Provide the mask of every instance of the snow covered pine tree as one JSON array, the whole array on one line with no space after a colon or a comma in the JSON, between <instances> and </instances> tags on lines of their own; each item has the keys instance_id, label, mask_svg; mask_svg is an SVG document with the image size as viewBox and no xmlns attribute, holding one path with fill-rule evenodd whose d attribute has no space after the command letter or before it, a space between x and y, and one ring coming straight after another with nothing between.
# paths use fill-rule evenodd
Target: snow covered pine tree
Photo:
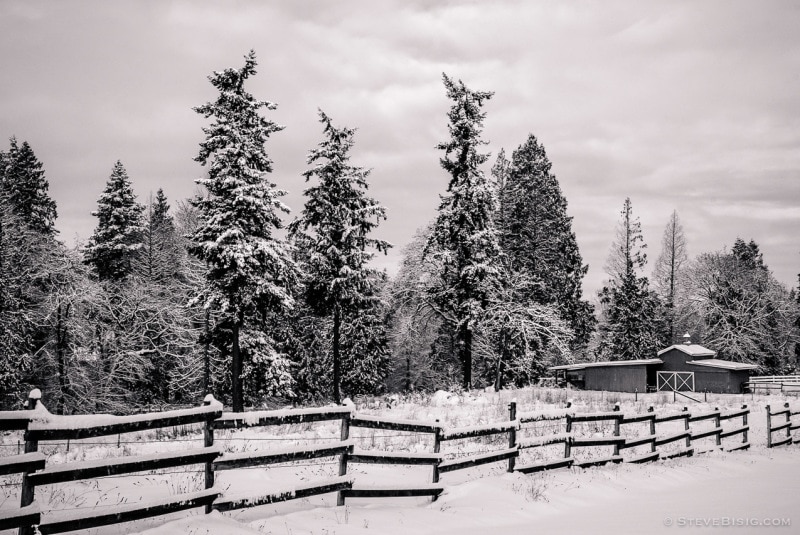
<instances>
[{"instance_id":1,"label":"snow covered pine tree","mask_svg":"<svg viewBox=\"0 0 800 535\"><path fill-rule=\"evenodd\" d=\"M274 233L284 226L280 214L290 209L279 199L287 193L265 178L272 170L272 162L263 147L269 136L284 128L258 114L261 109L275 110L276 104L257 100L244 89L244 82L256 73L256 55L251 49L242 68L214 72L208 79L219 92L216 100L193 109L204 117L212 119L212 125L203 128L206 137L195 160L204 166L208 165L208 177L195 181L206 189L207 195L198 195L193 202L199 212L200 222L192 237L191 253L207 263L207 287L194 299L208 307L217 307L231 327L231 390L233 411L240 412L245 409L242 384L243 362L242 347L246 347L250 359L259 361L271 370L269 390L275 395L290 393L291 380L286 359L274 351L271 341L262 328L266 316L294 306L290 289L297 284L299 273L286 242Z\"/></svg>"},{"instance_id":2,"label":"snow covered pine tree","mask_svg":"<svg viewBox=\"0 0 800 535\"><path fill-rule=\"evenodd\" d=\"M120 282L132 273L134 258L141 246L141 222L143 207L137 203L129 177L121 162L117 160L105 188L98 201L98 209L91 214L98 218L98 224L85 249L85 262L93 267L100 281Z\"/></svg>"},{"instance_id":3,"label":"snow covered pine tree","mask_svg":"<svg viewBox=\"0 0 800 535\"><path fill-rule=\"evenodd\" d=\"M448 112L450 139L436 147L446 153L439 163L451 175L446 194L442 196L437 218L426 251L444 266L443 277L448 287L447 291L437 296L441 306L452 310L456 321L456 334L458 353L463 370L463 388L472 388L473 346L473 328L485 312L488 295L499 279L501 270L499 260L501 253L494 221L495 205L495 193L492 185L480 168L489 156L478 152L478 148L487 143L480 138L486 113L480 110L493 93L469 90L462 81L454 81L443 73L443 79L448 98L454 102Z\"/></svg>"},{"instance_id":4,"label":"snow covered pine tree","mask_svg":"<svg viewBox=\"0 0 800 535\"><path fill-rule=\"evenodd\" d=\"M308 163L316 165L304 173L306 181L316 178L319 182L304 192L307 200L301 217L291 224L291 232L303 257L307 274L305 286L306 299L310 308L320 315L332 315L333 400L337 403L341 401L343 330L347 330L351 335L348 345L353 360L366 359L372 363L352 362L352 368L359 368L368 373L385 377L387 346L384 323L366 316L355 322L360 312L373 312L376 302L375 287L380 275L367 265L374 254L366 249L370 247L385 253L391 245L367 235L386 217L385 208L366 195L368 170L349 164L349 152L354 143L354 129L335 127L329 117L320 110L319 115L324 128L325 139L309 153ZM365 378L348 383L373 382L374 378ZM350 325L343 328L342 321L350 318ZM359 355L352 355L358 349Z\"/></svg>"}]
</instances>

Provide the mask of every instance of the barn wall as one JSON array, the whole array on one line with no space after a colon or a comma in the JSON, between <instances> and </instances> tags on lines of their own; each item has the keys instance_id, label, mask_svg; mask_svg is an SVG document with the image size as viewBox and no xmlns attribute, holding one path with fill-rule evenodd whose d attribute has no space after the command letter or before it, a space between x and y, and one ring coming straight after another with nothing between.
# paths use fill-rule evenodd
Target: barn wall
<instances>
[{"instance_id":1,"label":"barn wall","mask_svg":"<svg viewBox=\"0 0 800 535\"><path fill-rule=\"evenodd\" d=\"M696 367L687 365L687 361L692 360L691 356L677 349L673 349L669 351L659 356L659 358L664 362L658 368L659 371L695 371Z\"/></svg>"},{"instance_id":2,"label":"barn wall","mask_svg":"<svg viewBox=\"0 0 800 535\"><path fill-rule=\"evenodd\" d=\"M747 371L729 370L708 370L704 369L699 371L695 365L695 385L696 391L706 391L717 393L742 393L742 383L749 381L749 374Z\"/></svg>"},{"instance_id":3,"label":"barn wall","mask_svg":"<svg viewBox=\"0 0 800 535\"><path fill-rule=\"evenodd\" d=\"M627 366L589 367L585 369L585 388L588 390L599 390L623 392L646 391L647 380L646 365L632 365Z\"/></svg>"}]
</instances>

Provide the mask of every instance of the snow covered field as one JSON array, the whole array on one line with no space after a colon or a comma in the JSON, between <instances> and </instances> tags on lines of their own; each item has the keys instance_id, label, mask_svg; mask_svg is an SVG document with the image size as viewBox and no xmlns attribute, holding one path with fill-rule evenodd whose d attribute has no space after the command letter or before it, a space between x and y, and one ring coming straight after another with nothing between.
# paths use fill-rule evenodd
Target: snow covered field
<instances>
[{"instance_id":1,"label":"snow covered field","mask_svg":"<svg viewBox=\"0 0 800 535\"><path fill-rule=\"evenodd\" d=\"M89 531L98 534L134 533L161 534L227 534L254 533L326 535L360 533L486 533L501 527L508 533L648 533L686 529L692 532L718 530L727 523L751 524L767 520L796 526L737 526L737 533L800 532L800 514L793 520L800 483L800 452L793 446L767 450L765 404L781 407L786 399L776 396L709 395L708 403L688 402L692 411L703 412L718 407L728 412L749 404L751 451L728 453L717 452L642 465L623 464L585 470L563 469L534 475L506 474L504 462L441 474L446 491L435 503L426 498L349 499L345 507L335 507L335 494L307 498L223 514L181 513ZM643 413L652 404L659 411L678 411L687 404L682 401L673 404L671 394L630 395L543 389L528 389L461 396L441 392L431 397L365 402L357 407L359 413L426 422L438 420L449 428L506 421L508 401L515 398L520 412L549 411L563 407L568 397L579 412L608 411L618 400L624 413ZM183 468L37 488L37 499L44 511L79 508L94 509L202 490L202 465ZM41 444L40 449L49 455L48 464L178 450L203 445L197 426L165 434L141 433L100 441L95 439L67 444ZM274 467L218 472L215 486L229 493L266 493L337 475L337 459L314 459ZM339 441L339 422L316 423L218 432L216 444L230 453ZM350 435L360 449L402 452L432 452L430 435L353 428ZM347 473L360 485L421 484L430 483L431 467L388 466L351 464ZM506 435L491 439L472 439L443 443L442 452L456 457L505 447ZM19 502L17 480L9 476L1 481L0 508L15 507ZM559 433L552 422L535 422L528 431L535 436ZM3 455L14 454L18 435L3 434ZM604 434L608 431L586 425L583 434Z\"/></svg>"},{"instance_id":2,"label":"snow covered field","mask_svg":"<svg viewBox=\"0 0 800 535\"><path fill-rule=\"evenodd\" d=\"M242 535L255 533L281 535L337 535L482 534L502 532L512 534L585 534L720 533L728 523L751 523L730 529L741 534L800 532L800 514L797 496L800 489L800 450L790 449L715 454L643 465L619 465L583 470L559 470L530 476L492 472L479 479L450 486L436 503L423 499L361 500L340 508L334 507L332 498L294 511L264 507L227 517L214 513L210 518L201 516L171 522L141 533L149 535L193 534ZM776 526L751 525L758 522L770 522Z\"/></svg>"}]
</instances>

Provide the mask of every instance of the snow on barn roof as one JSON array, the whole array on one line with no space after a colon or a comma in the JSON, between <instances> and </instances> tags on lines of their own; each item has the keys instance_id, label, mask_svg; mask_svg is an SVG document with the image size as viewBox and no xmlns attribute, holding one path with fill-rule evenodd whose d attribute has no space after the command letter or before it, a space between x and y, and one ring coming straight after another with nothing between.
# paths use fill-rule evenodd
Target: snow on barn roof
<instances>
[{"instance_id":1,"label":"snow on barn roof","mask_svg":"<svg viewBox=\"0 0 800 535\"><path fill-rule=\"evenodd\" d=\"M555 366L548 368L551 370L568 370L568 371L584 369L590 367L626 366L661 364L664 362L660 359L655 358L653 359L644 359L632 360L612 361L592 362Z\"/></svg>"},{"instance_id":2,"label":"snow on barn roof","mask_svg":"<svg viewBox=\"0 0 800 535\"><path fill-rule=\"evenodd\" d=\"M658 352L657 355L660 356L665 353L674 349L677 349L693 357L702 356L713 356L717 353L697 344L676 344Z\"/></svg>"},{"instance_id":3,"label":"snow on barn roof","mask_svg":"<svg viewBox=\"0 0 800 535\"><path fill-rule=\"evenodd\" d=\"M687 364L703 366L731 370L749 370L758 369L757 365L741 363L717 359L705 359L697 361L689 361Z\"/></svg>"}]
</instances>

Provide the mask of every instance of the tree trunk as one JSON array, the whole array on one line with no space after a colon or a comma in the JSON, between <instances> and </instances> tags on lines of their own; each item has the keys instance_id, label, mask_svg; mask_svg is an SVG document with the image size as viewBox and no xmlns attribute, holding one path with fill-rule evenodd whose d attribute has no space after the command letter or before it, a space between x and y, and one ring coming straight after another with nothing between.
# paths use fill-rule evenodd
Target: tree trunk
<instances>
[{"instance_id":1,"label":"tree trunk","mask_svg":"<svg viewBox=\"0 0 800 535\"><path fill-rule=\"evenodd\" d=\"M410 353L406 353L405 379L405 392L410 392L411 388L411 357ZM800 345L797 346L800 348Z\"/></svg>"},{"instance_id":2,"label":"tree trunk","mask_svg":"<svg viewBox=\"0 0 800 535\"><path fill-rule=\"evenodd\" d=\"M340 334L341 312L339 304L334 305L333 316L333 338L332 342L333 364L333 394L334 402L338 404L341 403L340 382L341 378L340 361Z\"/></svg>"},{"instance_id":3,"label":"tree trunk","mask_svg":"<svg viewBox=\"0 0 800 535\"><path fill-rule=\"evenodd\" d=\"M502 389L502 373L503 363L502 352L498 356L496 367L496 376L495 381L494 388L496 392Z\"/></svg>"},{"instance_id":4,"label":"tree trunk","mask_svg":"<svg viewBox=\"0 0 800 535\"><path fill-rule=\"evenodd\" d=\"M210 378L211 370L210 359L211 361L210 350L210 311L206 307L204 318L204 330L203 361L204 370L203 371L203 396L208 395L211 391L211 382Z\"/></svg>"},{"instance_id":5,"label":"tree trunk","mask_svg":"<svg viewBox=\"0 0 800 535\"><path fill-rule=\"evenodd\" d=\"M58 304L56 314L56 330L55 334L56 342L56 358L58 365L58 376L60 393L57 408L57 414L63 415L65 413L67 382L67 370L65 350L65 340L66 336L65 329L63 325L66 314L62 312L62 305Z\"/></svg>"},{"instance_id":6,"label":"tree trunk","mask_svg":"<svg viewBox=\"0 0 800 535\"><path fill-rule=\"evenodd\" d=\"M460 328L458 344L459 348L459 356L463 366L463 388L468 391L472 388L472 333L468 321L465 321Z\"/></svg>"},{"instance_id":7,"label":"tree trunk","mask_svg":"<svg viewBox=\"0 0 800 535\"><path fill-rule=\"evenodd\" d=\"M244 406L241 374L242 370L242 358L239 345L240 323L238 320L234 322L232 329L232 357L231 364L232 398L232 406L233 412L244 412Z\"/></svg>"}]
</instances>

